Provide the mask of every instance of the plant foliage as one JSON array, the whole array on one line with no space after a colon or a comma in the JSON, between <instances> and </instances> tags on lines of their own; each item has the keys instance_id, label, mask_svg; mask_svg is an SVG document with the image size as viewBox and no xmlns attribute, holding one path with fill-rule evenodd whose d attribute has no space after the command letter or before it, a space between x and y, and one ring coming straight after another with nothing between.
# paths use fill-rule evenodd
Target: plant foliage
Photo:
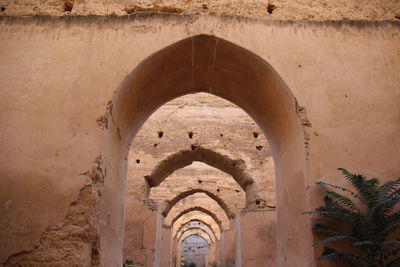
<instances>
[{"instance_id":1,"label":"plant foliage","mask_svg":"<svg viewBox=\"0 0 400 267\"><path fill-rule=\"evenodd\" d=\"M133 267L134 262L132 261L134 260L131 260L127 259L127 261L126 259L124 263L123 261L123 267Z\"/></svg>"},{"instance_id":2,"label":"plant foliage","mask_svg":"<svg viewBox=\"0 0 400 267\"><path fill-rule=\"evenodd\" d=\"M400 210L398 209L400 201L400 177L396 180L387 182L383 185L379 185L379 179L368 179L361 175L351 173L344 169L340 168L340 170L348 181L355 187L356 191L354 192L346 188L318 181L317 186L321 186L326 188L324 200L324 205L311 212L305 212L305 214L317 215L327 217L344 223L349 226L349 233L340 231L333 225L328 225L321 223L317 223L313 228L313 232L325 234L327 237L315 243L314 246L324 245L324 249L318 260L330 259L344 261L352 266L375 267L391 267L400 266ZM340 240L350 242L354 248L349 252L341 252L327 245L328 244Z\"/></svg>"}]
</instances>

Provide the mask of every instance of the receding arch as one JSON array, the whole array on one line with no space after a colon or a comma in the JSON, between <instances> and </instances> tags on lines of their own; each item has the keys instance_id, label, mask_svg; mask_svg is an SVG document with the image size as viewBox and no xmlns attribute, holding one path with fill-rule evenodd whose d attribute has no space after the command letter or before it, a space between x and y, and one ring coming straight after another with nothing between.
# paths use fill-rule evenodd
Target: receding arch
<instances>
[{"instance_id":1,"label":"receding arch","mask_svg":"<svg viewBox=\"0 0 400 267\"><path fill-rule=\"evenodd\" d=\"M245 172L246 166L244 161L240 159L232 159L227 156L212 150L199 146L192 145L191 149L176 152L160 162L156 166L151 174L145 177L151 187L158 186L159 184L176 170L183 168L191 164L195 161L199 161L218 169L232 176L236 182L240 185L243 190L245 190L249 184L253 183L253 179Z\"/></svg>"},{"instance_id":2,"label":"receding arch","mask_svg":"<svg viewBox=\"0 0 400 267\"><path fill-rule=\"evenodd\" d=\"M182 230L181 236L180 234L178 238L177 236L178 243L180 239L181 241L182 236L189 231L194 231L192 230L200 231L204 233L208 236L211 241L212 244L214 244L216 240L214 236L210 235L210 233L203 229L199 227L192 227L187 229L183 231Z\"/></svg>"},{"instance_id":3,"label":"receding arch","mask_svg":"<svg viewBox=\"0 0 400 267\"><path fill-rule=\"evenodd\" d=\"M180 247L183 242L189 237L195 235L197 235L204 239L208 245L210 247L213 243L209 236L204 232L198 229L191 229L188 231L183 235L182 235L180 240L178 240L178 246Z\"/></svg>"},{"instance_id":4,"label":"receding arch","mask_svg":"<svg viewBox=\"0 0 400 267\"><path fill-rule=\"evenodd\" d=\"M208 226L213 230L214 234L219 241L221 237L221 229L220 227L214 219L209 215L200 211L191 211L178 218L177 219L173 225L171 225L172 229L172 233L176 233L185 223L194 220L199 220L199 219L207 223Z\"/></svg>"},{"instance_id":5,"label":"receding arch","mask_svg":"<svg viewBox=\"0 0 400 267\"><path fill-rule=\"evenodd\" d=\"M177 239L178 241L183 232L184 232L189 229L194 228L199 228L205 230L210 237L212 237L215 242L217 239L214 233L210 227L198 221L194 221L186 224L182 227L174 234L173 238Z\"/></svg>"},{"instance_id":6,"label":"receding arch","mask_svg":"<svg viewBox=\"0 0 400 267\"><path fill-rule=\"evenodd\" d=\"M225 212L228 218L233 218L234 216L229 209L223 200L216 195L206 190L202 189L193 189L184 192L178 195L171 200L168 206L166 206L163 212L164 217L166 217L174 205L181 200L191 195L198 193L203 193L205 194L212 199L216 201Z\"/></svg>"},{"instance_id":7,"label":"receding arch","mask_svg":"<svg viewBox=\"0 0 400 267\"><path fill-rule=\"evenodd\" d=\"M191 219L181 224L176 231L173 236L173 238L177 238L177 234L187 225L193 222L199 222L208 227L212 233L215 237L217 239L218 239L216 234L213 229L211 225L205 222L204 220L200 219Z\"/></svg>"},{"instance_id":8,"label":"receding arch","mask_svg":"<svg viewBox=\"0 0 400 267\"><path fill-rule=\"evenodd\" d=\"M130 142L144 122L158 107L175 98L187 94L198 92L208 92L232 102L249 114L258 125L270 143L275 165L277 185L276 195L278 211L277 248L278 266L313 266L312 236L310 219L300 214L310 209L310 199L307 189L309 184L304 139L304 131L298 115L298 106L294 96L276 71L262 58L252 52L229 41L211 35L196 35L176 42L162 49L143 60L121 83L107 108L108 124L103 139L102 156L107 170L100 210L100 220L110 221L106 218L112 218L109 224L101 226L101 256L102 264L111 266L121 262L122 256L121 247L123 235L124 215L124 198L127 162L123 159L128 155Z\"/></svg>"},{"instance_id":9,"label":"receding arch","mask_svg":"<svg viewBox=\"0 0 400 267\"><path fill-rule=\"evenodd\" d=\"M210 216L216 223L221 231L223 230L221 220L213 213L209 211L209 210L202 207L191 207L179 213L176 217L172 219L171 225L175 225L173 224L182 216L190 212L195 211L199 211L204 213Z\"/></svg>"}]
</instances>

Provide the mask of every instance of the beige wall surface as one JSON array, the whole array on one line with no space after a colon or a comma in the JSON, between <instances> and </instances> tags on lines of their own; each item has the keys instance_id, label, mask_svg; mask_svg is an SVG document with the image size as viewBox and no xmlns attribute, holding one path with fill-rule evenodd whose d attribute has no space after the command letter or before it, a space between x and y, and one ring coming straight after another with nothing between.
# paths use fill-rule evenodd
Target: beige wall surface
<instances>
[{"instance_id":1,"label":"beige wall surface","mask_svg":"<svg viewBox=\"0 0 400 267\"><path fill-rule=\"evenodd\" d=\"M179 14L239 15L244 16L274 19L339 20L353 19L370 20L375 20L400 18L400 2L397 0L362 0L358 1L350 0L340 0L336 1L328 0L211 0L100 0L87 0L83 1L77 0L26 0L22 1L10 0L0 0L1 11L0 15L33 15L37 14L54 15L86 15L90 14L105 15L115 14L118 15L123 15L141 12L161 12Z\"/></svg>"},{"instance_id":2,"label":"beige wall surface","mask_svg":"<svg viewBox=\"0 0 400 267\"><path fill-rule=\"evenodd\" d=\"M0 147L0 230L0 262L4 262L11 254L31 249L38 244L41 235L47 226L61 223L72 202L77 199L81 187L88 182L88 176L82 174L91 169L93 160L101 154L103 133L96 121L105 111L107 103L126 76L144 59L164 47L182 39L198 34L215 35L248 49L269 63L286 83L301 106L305 107L311 125L305 128L308 144L305 149L308 155L307 166L307 191L311 198L310 206L315 207L321 200L321 193L314 188L314 181L321 180L337 184L345 183L335 168L342 167L386 180L400 175L398 146L400 148L400 91L398 85L400 81L400 24L396 22L289 22L206 16L138 15L127 17L65 17L61 18L43 17L17 18L1 17L0 24ZM124 219L110 213L100 224L118 224ZM119 230L109 234L111 239L122 240ZM117 199L126 193L120 191L112 194ZM288 205L296 205L297 200L294 196ZM122 250L113 263L118 265ZM296 233L296 224L291 229Z\"/></svg>"},{"instance_id":3,"label":"beige wall surface","mask_svg":"<svg viewBox=\"0 0 400 267\"><path fill-rule=\"evenodd\" d=\"M276 266L276 210L245 210L240 213L240 231L241 235L240 240L241 262L241 266L246 267L258 266L267 267L272 267Z\"/></svg>"}]
</instances>

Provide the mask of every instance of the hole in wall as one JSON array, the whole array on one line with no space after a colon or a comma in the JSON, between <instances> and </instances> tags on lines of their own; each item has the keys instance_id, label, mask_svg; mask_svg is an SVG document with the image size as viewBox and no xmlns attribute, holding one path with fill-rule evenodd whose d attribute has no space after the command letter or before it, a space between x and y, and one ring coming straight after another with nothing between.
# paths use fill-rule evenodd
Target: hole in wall
<instances>
[{"instance_id":1,"label":"hole in wall","mask_svg":"<svg viewBox=\"0 0 400 267\"><path fill-rule=\"evenodd\" d=\"M260 205L261 203L261 201L260 200L256 200L256 205Z\"/></svg>"},{"instance_id":2,"label":"hole in wall","mask_svg":"<svg viewBox=\"0 0 400 267\"><path fill-rule=\"evenodd\" d=\"M221 137L225 136L221 133L220 136Z\"/></svg>"},{"instance_id":3,"label":"hole in wall","mask_svg":"<svg viewBox=\"0 0 400 267\"><path fill-rule=\"evenodd\" d=\"M195 145L191 145L191 150L195 151L194 150L198 147Z\"/></svg>"},{"instance_id":4,"label":"hole in wall","mask_svg":"<svg viewBox=\"0 0 400 267\"><path fill-rule=\"evenodd\" d=\"M188 135L188 136L191 140L193 137L193 132L189 132Z\"/></svg>"},{"instance_id":5,"label":"hole in wall","mask_svg":"<svg viewBox=\"0 0 400 267\"><path fill-rule=\"evenodd\" d=\"M140 159L136 159L136 163L139 164L140 163Z\"/></svg>"},{"instance_id":6,"label":"hole in wall","mask_svg":"<svg viewBox=\"0 0 400 267\"><path fill-rule=\"evenodd\" d=\"M69 1L65 1L64 4L64 12L71 12L73 8L73 2Z\"/></svg>"},{"instance_id":7,"label":"hole in wall","mask_svg":"<svg viewBox=\"0 0 400 267\"><path fill-rule=\"evenodd\" d=\"M399 15L395 15L395 19L399 19L400 21L400 13Z\"/></svg>"},{"instance_id":8,"label":"hole in wall","mask_svg":"<svg viewBox=\"0 0 400 267\"><path fill-rule=\"evenodd\" d=\"M260 146L256 146L256 149L260 151L262 150L263 146L259 145Z\"/></svg>"},{"instance_id":9,"label":"hole in wall","mask_svg":"<svg viewBox=\"0 0 400 267\"><path fill-rule=\"evenodd\" d=\"M3 12L7 9L6 8L5 6L1 6L0 9L1 12Z\"/></svg>"},{"instance_id":10,"label":"hole in wall","mask_svg":"<svg viewBox=\"0 0 400 267\"><path fill-rule=\"evenodd\" d=\"M259 134L258 132L253 132L253 134L254 138L258 138Z\"/></svg>"},{"instance_id":11,"label":"hole in wall","mask_svg":"<svg viewBox=\"0 0 400 267\"><path fill-rule=\"evenodd\" d=\"M220 189L219 188L215 191L220 192Z\"/></svg>"},{"instance_id":12,"label":"hole in wall","mask_svg":"<svg viewBox=\"0 0 400 267\"><path fill-rule=\"evenodd\" d=\"M267 12L270 14L274 13L273 12L276 8L276 6L272 4L268 4L267 8Z\"/></svg>"},{"instance_id":13,"label":"hole in wall","mask_svg":"<svg viewBox=\"0 0 400 267\"><path fill-rule=\"evenodd\" d=\"M200 178L198 181L199 185L200 184L203 182Z\"/></svg>"},{"instance_id":14,"label":"hole in wall","mask_svg":"<svg viewBox=\"0 0 400 267\"><path fill-rule=\"evenodd\" d=\"M158 132L158 137L161 138L163 137L164 133L161 131Z\"/></svg>"},{"instance_id":15,"label":"hole in wall","mask_svg":"<svg viewBox=\"0 0 400 267\"><path fill-rule=\"evenodd\" d=\"M235 192L239 193L241 191L239 190L235 190Z\"/></svg>"},{"instance_id":16,"label":"hole in wall","mask_svg":"<svg viewBox=\"0 0 400 267\"><path fill-rule=\"evenodd\" d=\"M155 142L153 146L156 147L159 145L156 143Z\"/></svg>"}]
</instances>

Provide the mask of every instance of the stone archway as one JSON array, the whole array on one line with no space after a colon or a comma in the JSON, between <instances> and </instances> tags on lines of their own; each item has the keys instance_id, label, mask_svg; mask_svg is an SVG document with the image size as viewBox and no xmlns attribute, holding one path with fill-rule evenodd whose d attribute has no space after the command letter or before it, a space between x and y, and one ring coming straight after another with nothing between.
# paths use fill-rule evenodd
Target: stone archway
<instances>
[{"instance_id":1,"label":"stone archway","mask_svg":"<svg viewBox=\"0 0 400 267\"><path fill-rule=\"evenodd\" d=\"M234 216L227 206L223 200L216 195L206 190L200 189L192 189L194 190L189 190L178 195L170 201L169 206L165 207L162 213L166 218L169 212L176 203L185 198L191 195L198 193L203 193L207 195L209 197L217 202L220 207L224 210L228 218L233 218Z\"/></svg>"},{"instance_id":2,"label":"stone archway","mask_svg":"<svg viewBox=\"0 0 400 267\"><path fill-rule=\"evenodd\" d=\"M210 234L210 232L209 232L204 229L200 227L193 227L189 228L183 231L182 232L178 237L177 235L177 239L178 241L182 239L182 238L185 234L186 233L189 231L193 230L197 230L202 232L207 236L210 241L211 244L215 243L215 237Z\"/></svg>"},{"instance_id":3,"label":"stone archway","mask_svg":"<svg viewBox=\"0 0 400 267\"><path fill-rule=\"evenodd\" d=\"M186 223L180 227L179 228L173 236L173 238L175 238L179 240L181 235L188 229L193 228L200 228L206 231L210 236L214 236L214 241L218 240L217 237L214 232L210 225L207 224L201 221L203 220L199 219L197 220L192 220Z\"/></svg>"},{"instance_id":4,"label":"stone archway","mask_svg":"<svg viewBox=\"0 0 400 267\"><path fill-rule=\"evenodd\" d=\"M220 231L221 230L223 229L222 220L217 217L217 215L202 207L192 207L190 208L185 210L181 212L171 220L170 224L171 226L174 225L177 220L184 215L193 211L199 211L208 215L214 220L219 227Z\"/></svg>"},{"instance_id":5,"label":"stone archway","mask_svg":"<svg viewBox=\"0 0 400 267\"><path fill-rule=\"evenodd\" d=\"M128 153L128 145L138 130L155 109L171 99L194 92L207 92L228 100L245 110L256 122L270 141L275 163L277 184L278 224L277 234L278 248L278 266L291 266L296 265L309 266L313 263L312 242L309 219L301 215L302 211L309 210L309 200L306 191L307 171L303 129L297 114L296 100L280 77L270 65L252 52L220 38L206 35L199 35L182 40L163 49L149 57L136 67L121 84L114 96L109 111L113 121L104 135L103 152L107 170L103 199L100 212L101 220L107 221L107 218L114 218L101 228L102 263L111 265L120 262L123 233L124 194L126 171L126 162L124 158Z\"/></svg>"},{"instance_id":6,"label":"stone archway","mask_svg":"<svg viewBox=\"0 0 400 267\"><path fill-rule=\"evenodd\" d=\"M175 233L179 231L186 223L188 223L192 221L201 221L211 229L218 240L221 238L222 230L216 221L209 215L200 211L192 211L187 213L179 218L177 218L172 226L172 232Z\"/></svg>"}]
</instances>

